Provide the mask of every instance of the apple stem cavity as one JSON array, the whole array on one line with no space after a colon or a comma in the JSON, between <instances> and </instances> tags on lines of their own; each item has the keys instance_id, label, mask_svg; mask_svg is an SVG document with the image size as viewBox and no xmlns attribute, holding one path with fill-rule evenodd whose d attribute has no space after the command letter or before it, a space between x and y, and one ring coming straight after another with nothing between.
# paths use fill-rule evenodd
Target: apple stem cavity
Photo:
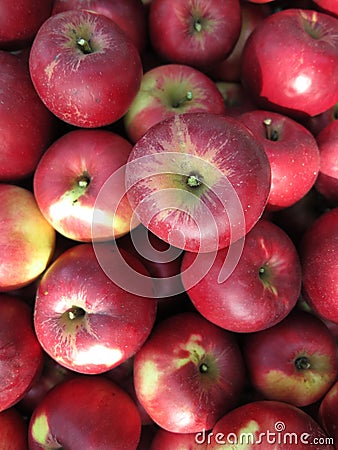
<instances>
[{"instance_id":1,"label":"apple stem cavity","mask_svg":"<svg viewBox=\"0 0 338 450\"><path fill-rule=\"evenodd\" d=\"M85 313L84 309L80 307L74 306L66 311L69 319L71 320L75 320L84 317Z\"/></svg>"},{"instance_id":2,"label":"apple stem cavity","mask_svg":"<svg viewBox=\"0 0 338 450\"><path fill-rule=\"evenodd\" d=\"M208 372L209 370L209 368L207 364L205 363L201 363L199 367L199 369L200 373L204 373L203 374Z\"/></svg>"},{"instance_id":3,"label":"apple stem cavity","mask_svg":"<svg viewBox=\"0 0 338 450\"><path fill-rule=\"evenodd\" d=\"M306 370L310 369L311 365L310 360L305 356L301 356L295 359L294 364L297 370Z\"/></svg>"},{"instance_id":4,"label":"apple stem cavity","mask_svg":"<svg viewBox=\"0 0 338 450\"><path fill-rule=\"evenodd\" d=\"M80 38L77 38L76 43L78 47L81 51L84 54L88 54L93 53L93 50L90 44L90 40L88 38L88 40L82 37L78 37Z\"/></svg>"},{"instance_id":5,"label":"apple stem cavity","mask_svg":"<svg viewBox=\"0 0 338 450\"><path fill-rule=\"evenodd\" d=\"M264 120L263 123L265 127L265 134L267 139L273 141L278 141L279 139L279 134L277 130L272 128L272 119L268 118Z\"/></svg>"},{"instance_id":6,"label":"apple stem cavity","mask_svg":"<svg viewBox=\"0 0 338 450\"><path fill-rule=\"evenodd\" d=\"M185 102L190 101L193 99L193 93L191 91L187 91L186 95L180 99L179 99L174 103L172 105L173 108L178 108L184 104Z\"/></svg>"},{"instance_id":7,"label":"apple stem cavity","mask_svg":"<svg viewBox=\"0 0 338 450\"><path fill-rule=\"evenodd\" d=\"M202 177L198 174L194 173L191 173L187 178L186 182L188 186L188 187L193 188L199 187L203 182L203 181Z\"/></svg>"}]
</instances>

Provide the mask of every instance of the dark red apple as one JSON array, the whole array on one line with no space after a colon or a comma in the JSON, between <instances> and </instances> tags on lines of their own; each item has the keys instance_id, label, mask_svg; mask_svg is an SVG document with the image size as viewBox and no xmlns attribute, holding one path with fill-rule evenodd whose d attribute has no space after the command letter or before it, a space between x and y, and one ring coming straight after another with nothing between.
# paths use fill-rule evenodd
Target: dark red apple
<instances>
[{"instance_id":1,"label":"dark red apple","mask_svg":"<svg viewBox=\"0 0 338 450\"><path fill-rule=\"evenodd\" d=\"M206 113L186 113L173 116L151 127L134 146L129 158L126 169L126 182L129 200L140 222L156 235L173 246L195 252L212 252L242 238L256 223L264 210L270 188L270 166L264 149L247 128L231 117Z\"/></svg>"},{"instance_id":2,"label":"dark red apple","mask_svg":"<svg viewBox=\"0 0 338 450\"><path fill-rule=\"evenodd\" d=\"M235 337L231 334L214 325L196 313L179 313L158 323L149 338L135 356L134 361L134 382L135 390L139 400L151 418L162 428L175 433L192 433L211 428L220 417L237 403L244 384L244 369L242 357Z\"/></svg>"},{"instance_id":3,"label":"dark red apple","mask_svg":"<svg viewBox=\"0 0 338 450\"><path fill-rule=\"evenodd\" d=\"M207 443L198 444L196 441L196 433L174 433L160 428L155 434L152 441L150 446L150 450L196 450L207 450L208 448Z\"/></svg>"},{"instance_id":4,"label":"dark red apple","mask_svg":"<svg viewBox=\"0 0 338 450\"><path fill-rule=\"evenodd\" d=\"M254 388L260 392L265 399L284 401L300 407L308 406L322 399L335 381L338 374L336 340L325 324L317 317L311 313L298 310L294 310L281 322L266 330L244 336L243 343L243 353L250 382Z\"/></svg>"},{"instance_id":5,"label":"dark red apple","mask_svg":"<svg viewBox=\"0 0 338 450\"><path fill-rule=\"evenodd\" d=\"M323 427L329 436L331 436L336 444L338 441L338 418L337 414L338 392L338 381L336 381L321 401L319 406L318 417L319 422Z\"/></svg>"},{"instance_id":6,"label":"dark red apple","mask_svg":"<svg viewBox=\"0 0 338 450\"><path fill-rule=\"evenodd\" d=\"M56 14L47 19L40 28L32 44L29 61L31 78L38 94L47 107L58 117L65 122L78 127L91 128L100 127L113 123L122 117L126 112L138 91L142 75L142 67L139 52L124 31L114 22L106 16L85 10L71 10Z\"/></svg>"},{"instance_id":7,"label":"dark red apple","mask_svg":"<svg viewBox=\"0 0 338 450\"><path fill-rule=\"evenodd\" d=\"M22 415L13 407L12 407L0 412L0 450L28 450L28 441L27 424Z\"/></svg>"},{"instance_id":8,"label":"dark red apple","mask_svg":"<svg viewBox=\"0 0 338 450\"><path fill-rule=\"evenodd\" d=\"M157 54L165 61L189 65L200 68L205 68L223 59L231 53L239 37L241 29L241 12L239 0L181 0L151 0L149 16L149 27L150 43Z\"/></svg>"},{"instance_id":9,"label":"dark red apple","mask_svg":"<svg viewBox=\"0 0 338 450\"><path fill-rule=\"evenodd\" d=\"M288 235L280 228L271 222L261 219L246 236L242 252L236 265L229 270L229 266L232 262L227 248L218 251L210 270L207 270L209 254L200 255L198 260L195 253L189 252L184 253L181 270L182 282L194 306L206 319L223 328L234 332L245 333L257 331L271 327L286 317L295 306L301 289L301 268L297 250Z\"/></svg>"}]
</instances>

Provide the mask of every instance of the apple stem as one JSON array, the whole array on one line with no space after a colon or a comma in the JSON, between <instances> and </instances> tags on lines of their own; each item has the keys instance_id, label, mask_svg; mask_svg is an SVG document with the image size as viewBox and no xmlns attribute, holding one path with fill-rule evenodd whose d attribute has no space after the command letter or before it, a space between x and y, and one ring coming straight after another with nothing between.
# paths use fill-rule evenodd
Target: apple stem
<instances>
[{"instance_id":1,"label":"apple stem","mask_svg":"<svg viewBox=\"0 0 338 450\"><path fill-rule=\"evenodd\" d=\"M201 32L202 30L202 24L199 18L197 18L194 22L194 30L198 32Z\"/></svg>"},{"instance_id":2,"label":"apple stem","mask_svg":"<svg viewBox=\"0 0 338 450\"><path fill-rule=\"evenodd\" d=\"M306 356L300 356L302 357L298 357L294 362L296 369L301 370L306 370L310 368L311 366L311 364L309 360Z\"/></svg>"},{"instance_id":3,"label":"apple stem","mask_svg":"<svg viewBox=\"0 0 338 450\"><path fill-rule=\"evenodd\" d=\"M82 308L74 306L67 311L68 315L68 317L70 320L74 320L78 318L78 317L82 317L85 315L85 311Z\"/></svg>"},{"instance_id":4,"label":"apple stem","mask_svg":"<svg viewBox=\"0 0 338 450\"><path fill-rule=\"evenodd\" d=\"M272 119L270 118L268 118L263 121L265 128L266 134L266 138L269 140L274 141L278 141L279 137L278 131L272 128L271 123L272 125Z\"/></svg>"},{"instance_id":5,"label":"apple stem","mask_svg":"<svg viewBox=\"0 0 338 450\"><path fill-rule=\"evenodd\" d=\"M85 39L81 37L76 40L77 45L84 54L89 54L93 52L93 50L90 45L90 41Z\"/></svg>"},{"instance_id":6,"label":"apple stem","mask_svg":"<svg viewBox=\"0 0 338 450\"><path fill-rule=\"evenodd\" d=\"M200 363L199 369L201 373L207 373L209 369L208 365L206 363L202 363L201 365Z\"/></svg>"},{"instance_id":7,"label":"apple stem","mask_svg":"<svg viewBox=\"0 0 338 450\"><path fill-rule=\"evenodd\" d=\"M191 101L193 98L193 93L191 91L187 91L186 95L177 101L172 105L174 109L175 108L178 108L187 101Z\"/></svg>"},{"instance_id":8,"label":"apple stem","mask_svg":"<svg viewBox=\"0 0 338 450\"><path fill-rule=\"evenodd\" d=\"M78 186L83 189L87 188L90 182L90 178L87 172L84 172L77 180Z\"/></svg>"},{"instance_id":9,"label":"apple stem","mask_svg":"<svg viewBox=\"0 0 338 450\"><path fill-rule=\"evenodd\" d=\"M194 188L198 187L202 184L202 180L200 175L192 173L187 177L187 181L186 181L188 186L192 188Z\"/></svg>"}]
</instances>

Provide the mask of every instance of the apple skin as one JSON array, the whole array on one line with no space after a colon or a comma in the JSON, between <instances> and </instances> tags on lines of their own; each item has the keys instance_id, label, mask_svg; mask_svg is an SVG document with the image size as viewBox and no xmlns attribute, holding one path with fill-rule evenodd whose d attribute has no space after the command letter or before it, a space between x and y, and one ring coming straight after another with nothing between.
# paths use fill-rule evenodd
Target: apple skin
<instances>
[{"instance_id":1,"label":"apple skin","mask_svg":"<svg viewBox=\"0 0 338 450\"><path fill-rule=\"evenodd\" d=\"M29 424L29 450L36 450L50 448L74 448L74 442L77 448L83 448L87 450L136 450L141 432L141 423L138 411L134 403L126 392L110 380L102 376L93 377L82 375L77 376L54 387L39 404L32 414Z\"/></svg>"},{"instance_id":2,"label":"apple skin","mask_svg":"<svg viewBox=\"0 0 338 450\"><path fill-rule=\"evenodd\" d=\"M335 443L338 443L338 429L337 425L338 421L337 411L338 393L338 381L336 381L322 399L319 406L318 415L318 420L328 435L333 437Z\"/></svg>"},{"instance_id":3,"label":"apple skin","mask_svg":"<svg viewBox=\"0 0 338 450\"><path fill-rule=\"evenodd\" d=\"M183 257L181 271L182 281L187 293L195 307L206 319L219 326L230 331L242 333L254 332L268 328L279 322L287 316L296 304L301 288L301 266L296 248L286 233L276 225L269 221L260 219L250 232L246 236L242 252L237 264L232 272L226 279L222 279L222 272L228 253L227 247L218 251L210 270L206 271L206 264L201 256L197 262L195 253L185 252ZM188 271L189 267L194 267L193 271Z\"/></svg>"},{"instance_id":4,"label":"apple skin","mask_svg":"<svg viewBox=\"0 0 338 450\"><path fill-rule=\"evenodd\" d=\"M17 404L29 390L40 375L43 363L43 353L40 345L35 335L32 324L32 310L24 301L19 298L5 294L0 294L0 347L1 351L0 358L0 411L3 411Z\"/></svg>"},{"instance_id":5,"label":"apple skin","mask_svg":"<svg viewBox=\"0 0 338 450\"><path fill-rule=\"evenodd\" d=\"M332 334L325 324L317 317L311 313L299 310L293 310L285 319L269 329L244 336L243 343L243 354L247 369L250 382L266 399L284 401L300 407L308 406L320 400L330 388L337 378L338 372L336 342Z\"/></svg>"},{"instance_id":6,"label":"apple skin","mask_svg":"<svg viewBox=\"0 0 338 450\"><path fill-rule=\"evenodd\" d=\"M338 100L338 55L336 37L338 30L338 19L320 12L295 8L289 8L268 16L250 35L243 50L242 56L241 79L244 85L253 96L260 108L274 111L294 117L315 116L325 111L334 105Z\"/></svg>"},{"instance_id":7,"label":"apple skin","mask_svg":"<svg viewBox=\"0 0 338 450\"><path fill-rule=\"evenodd\" d=\"M216 81L216 85L222 95L226 108L226 114L232 117L237 118L242 114L249 111L256 110L257 106L253 101L249 93L244 89L243 85L239 82L232 82Z\"/></svg>"},{"instance_id":8,"label":"apple skin","mask_svg":"<svg viewBox=\"0 0 338 450\"><path fill-rule=\"evenodd\" d=\"M338 323L338 306L336 301L338 294L338 262L336 256L338 249L338 208L336 207L321 214L307 229L300 243L299 251L301 259L303 276L303 293L305 299L316 314L325 319Z\"/></svg>"},{"instance_id":9,"label":"apple skin","mask_svg":"<svg viewBox=\"0 0 338 450\"><path fill-rule=\"evenodd\" d=\"M32 174L42 154L55 137L56 120L50 112L44 105L37 94L31 81L27 65L15 55L5 51L0 51L0 81L1 85L0 98L0 131L2 138L0 144L0 182L10 181L16 182Z\"/></svg>"},{"instance_id":10,"label":"apple skin","mask_svg":"<svg viewBox=\"0 0 338 450\"><path fill-rule=\"evenodd\" d=\"M201 71L189 66L181 64L167 64L160 65L150 70L143 75L140 88L129 109L124 117L124 122L127 134L130 140L135 143L153 125L175 114L179 114L189 112L208 112L218 114L225 114L226 110L222 95L213 81Z\"/></svg>"},{"instance_id":11,"label":"apple skin","mask_svg":"<svg viewBox=\"0 0 338 450\"><path fill-rule=\"evenodd\" d=\"M52 13L53 15L67 10L84 9L96 12L100 14L104 15L114 21L130 38L139 52L143 51L147 43L146 12L141 0L58 0L54 0Z\"/></svg>"},{"instance_id":12,"label":"apple skin","mask_svg":"<svg viewBox=\"0 0 338 450\"><path fill-rule=\"evenodd\" d=\"M334 0L313 0L314 2L322 11L335 17L338 18L338 6L336 1Z\"/></svg>"},{"instance_id":13,"label":"apple skin","mask_svg":"<svg viewBox=\"0 0 338 450\"><path fill-rule=\"evenodd\" d=\"M22 415L14 408L16 407L12 407L0 412L0 450L28 450L28 429L27 424L24 419Z\"/></svg>"},{"instance_id":14,"label":"apple skin","mask_svg":"<svg viewBox=\"0 0 338 450\"><path fill-rule=\"evenodd\" d=\"M252 131L255 136L263 145L268 157L271 168L271 188L266 208L269 210L275 210L290 207L305 196L310 190L314 186L319 170L320 159L319 150L315 137L302 125L286 115L264 110L256 110L242 114L238 119ZM270 123L266 124L267 119Z\"/></svg>"},{"instance_id":15,"label":"apple skin","mask_svg":"<svg viewBox=\"0 0 338 450\"><path fill-rule=\"evenodd\" d=\"M241 12L239 0L196 0L192 2L188 0L152 0L150 6L148 27L149 27L150 44L154 50L164 61L188 65L199 68L206 68L227 56L233 49L240 34L241 26Z\"/></svg>"},{"instance_id":16,"label":"apple skin","mask_svg":"<svg viewBox=\"0 0 338 450\"><path fill-rule=\"evenodd\" d=\"M231 117L205 113L185 113L166 119L150 128L134 146L129 158L126 169L126 183L129 200L140 222L161 239L179 248L196 252L212 252L242 238L256 223L264 210L270 189L270 167L265 151L247 128Z\"/></svg>"},{"instance_id":17,"label":"apple skin","mask_svg":"<svg viewBox=\"0 0 338 450\"><path fill-rule=\"evenodd\" d=\"M110 19L100 14L84 10L71 10L56 14L47 19L40 28L32 44L29 61L31 79L38 94L47 107L61 120L74 126L85 128L93 128L108 125L115 122L124 115L138 91L142 76L142 66L139 52L124 31Z\"/></svg>"},{"instance_id":18,"label":"apple skin","mask_svg":"<svg viewBox=\"0 0 338 450\"><path fill-rule=\"evenodd\" d=\"M154 436L150 446L150 450L178 450L206 450L209 448L206 443L197 444L195 438L197 433L173 433L166 430L160 428L156 432Z\"/></svg>"},{"instance_id":19,"label":"apple skin","mask_svg":"<svg viewBox=\"0 0 338 450\"><path fill-rule=\"evenodd\" d=\"M34 324L37 337L45 352L63 366L73 371L85 374L97 374L105 372L120 364L137 352L151 331L155 320L157 303L151 298L143 298L128 292L118 286L115 279L110 279L103 270L92 245L88 243L75 245L57 258L44 274L38 286L34 311ZM105 258L105 262L109 261L114 277L124 277L123 269L116 255L116 248L107 243L97 245L96 249L100 246L100 259ZM131 266L142 273L142 265L138 260L120 251ZM149 282L149 294L152 287Z\"/></svg>"},{"instance_id":20,"label":"apple skin","mask_svg":"<svg viewBox=\"0 0 338 450\"><path fill-rule=\"evenodd\" d=\"M53 0L20 0L13 2L9 0L4 0L1 2L0 15L0 49L10 51L22 49L30 46L38 30L45 20L51 15Z\"/></svg>"},{"instance_id":21,"label":"apple skin","mask_svg":"<svg viewBox=\"0 0 338 450\"><path fill-rule=\"evenodd\" d=\"M145 344L136 354L134 360L134 384L137 397L150 417L162 428L175 433L194 433L204 428L208 429L228 410L235 405L244 385L244 370L243 360L236 339L232 334L213 325L197 313L186 312L177 314L161 321L156 326Z\"/></svg>"},{"instance_id":22,"label":"apple skin","mask_svg":"<svg viewBox=\"0 0 338 450\"><path fill-rule=\"evenodd\" d=\"M100 240L107 240L119 237L129 232L138 222L134 219L132 210L126 195L123 191L124 181L124 166L127 161L133 145L121 136L108 130L78 129L64 134L49 147L40 160L34 174L34 195L40 209L45 218L59 233L68 238L76 241L89 242L93 239ZM99 194L106 181L114 175L114 189L109 189L109 199L98 200ZM100 216L100 223L93 227L93 221ZM115 186L122 186L122 192L119 188Z\"/></svg>"},{"instance_id":23,"label":"apple skin","mask_svg":"<svg viewBox=\"0 0 338 450\"><path fill-rule=\"evenodd\" d=\"M246 450L257 450L260 448L272 448L275 450L304 450L308 449L319 450L335 450L330 440L320 425L308 414L298 407L284 402L267 400L249 402L229 412L221 418L209 433L197 435L198 442L210 440L210 445L208 448L216 450L222 448L233 447L235 442L242 442L241 447ZM224 442L229 444L225 446Z\"/></svg>"},{"instance_id":24,"label":"apple skin","mask_svg":"<svg viewBox=\"0 0 338 450\"><path fill-rule=\"evenodd\" d=\"M338 121L334 120L322 130L316 137L320 154L320 167L318 177L315 184L316 189L321 193L332 207L338 206Z\"/></svg>"},{"instance_id":25,"label":"apple skin","mask_svg":"<svg viewBox=\"0 0 338 450\"><path fill-rule=\"evenodd\" d=\"M2 183L0 186L0 202L1 206L0 215L0 292L5 292L20 288L28 285L38 278L47 267L52 257L54 251L56 235L54 228L49 224L40 211L32 192L25 188L15 185Z\"/></svg>"}]
</instances>

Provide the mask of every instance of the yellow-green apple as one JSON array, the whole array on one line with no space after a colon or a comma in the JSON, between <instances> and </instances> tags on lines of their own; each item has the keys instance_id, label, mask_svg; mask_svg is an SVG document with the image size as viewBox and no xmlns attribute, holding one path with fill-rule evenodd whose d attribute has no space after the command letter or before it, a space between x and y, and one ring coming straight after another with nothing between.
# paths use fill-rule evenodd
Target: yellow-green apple
<instances>
[{"instance_id":1,"label":"yellow-green apple","mask_svg":"<svg viewBox=\"0 0 338 450\"><path fill-rule=\"evenodd\" d=\"M16 407L12 407L0 412L0 450L28 450L28 441L27 424L24 418L15 408Z\"/></svg>"},{"instance_id":2,"label":"yellow-green apple","mask_svg":"<svg viewBox=\"0 0 338 450\"><path fill-rule=\"evenodd\" d=\"M151 0L148 25L151 46L164 61L190 65L194 67L205 68L226 57L233 49L239 37L241 28L241 12L239 0L182 0Z\"/></svg>"},{"instance_id":3,"label":"yellow-green apple","mask_svg":"<svg viewBox=\"0 0 338 450\"><path fill-rule=\"evenodd\" d=\"M324 196L331 206L338 206L338 120L334 120L320 131L320 132L316 137L320 154L320 164L319 173L315 185L316 189Z\"/></svg>"},{"instance_id":4,"label":"yellow-green apple","mask_svg":"<svg viewBox=\"0 0 338 450\"><path fill-rule=\"evenodd\" d=\"M179 114L189 112L199 112L203 111L218 114L225 114L226 110L223 98L216 85L209 77L199 70L183 64L164 64L156 67L146 72L143 76L139 90L124 118L125 129L130 140L135 143L153 125L175 114Z\"/></svg>"},{"instance_id":5,"label":"yellow-green apple","mask_svg":"<svg viewBox=\"0 0 338 450\"><path fill-rule=\"evenodd\" d=\"M245 335L242 342L243 354L250 382L255 389L263 395L265 399L284 401L300 407L308 406L320 400L330 388L337 378L337 356L336 341L333 335L323 321L311 313L295 309L282 321L270 328L253 334Z\"/></svg>"},{"instance_id":6,"label":"yellow-green apple","mask_svg":"<svg viewBox=\"0 0 338 450\"><path fill-rule=\"evenodd\" d=\"M17 181L29 176L33 173L42 154L54 138L54 130L56 126L56 120L50 112L44 105L37 94L31 81L27 65L15 55L5 51L0 51L0 81L1 85L0 98L0 132L1 136L0 149L0 181Z\"/></svg>"},{"instance_id":7,"label":"yellow-green apple","mask_svg":"<svg viewBox=\"0 0 338 450\"><path fill-rule=\"evenodd\" d=\"M43 363L43 354L42 349L35 335L32 323L32 310L22 299L6 294L0 294L0 411L3 411L17 404L29 390L40 375Z\"/></svg>"},{"instance_id":8,"label":"yellow-green apple","mask_svg":"<svg viewBox=\"0 0 338 450\"><path fill-rule=\"evenodd\" d=\"M108 243L96 244L96 248L100 247L100 258L109 262L111 270L115 278L111 279L101 267L91 243L78 244L62 253L49 267L41 279L37 291L34 313L34 324L37 337L44 350L61 365L76 372L94 374L105 372L120 364L138 351L148 336L154 324L157 304L155 300L135 295L120 288L115 281L126 276L124 269L116 255L116 249ZM140 261L130 255L126 255L120 250L130 266L141 272L145 273ZM150 280L148 290L150 296L152 287Z\"/></svg>"},{"instance_id":9,"label":"yellow-green apple","mask_svg":"<svg viewBox=\"0 0 338 450\"><path fill-rule=\"evenodd\" d=\"M303 279L303 291L305 299L309 304L312 310L322 318L338 323L338 305L336 300L338 297L338 263L336 255L338 250L338 206L321 214L307 229L300 243L300 253L302 265Z\"/></svg>"},{"instance_id":10,"label":"yellow-green apple","mask_svg":"<svg viewBox=\"0 0 338 450\"><path fill-rule=\"evenodd\" d=\"M9 0L3 0L1 3L0 26L0 49L7 50L19 50L30 46L38 30L43 23L51 14L52 10L53 0L20 0L13 2Z\"/></svg>"},{"instance_id":11,"label":"yellow-green apple","mask_svg":"<svg viewBox=\"0 0 338 450\"><path fill-rule=\"evenodd\" d=\"M204 430L195 436L198 443L210 442L209 448L213 450L229 449L257 450L261 449L288 450L334 450L332 439L328 436L317 421L301 409L286 402L264 400L247 403L225 414L209 432Z\"/></svg>"},{"instance_id":12,"label":"yellow-green apple","mask_svg":"<svg viewBox=\"0 0 338 450\"><path fill-rule=\"evenodd\" d=\"M136 393L141 404L152 419L162 428L172 432L193 433L205 428L210 429L220 417L237 403L244 384L244 368L242 356L236 339L232 334L212 324L197 313L190 312L176 314L161 321L154 327L153 331L146 342L136 354L134 360L134 384Z\"/></svg>"},{"instance_id":13,"label":"yellow-green apple","mask_svg":"<svg viewBox=\"0 0 338 450\"><path fill-rule=\"evenodd\" d=\"M34 174L34 195L40 209L45 218L59 233L68 238L77 241L88 242L93 239L100 240L107 240L119 237L129 232L137 223L124 190L124 169L133 145L123 137L112 131L100 129L77 129L65 133L50 146L40 160ZM114 175L114 189L110 190L104 201L98 201L98 195L105 182ZM95 225L95 237L92 227L94 218L100 222Z\"/></svg>"},{"instance_id":14,"label":"yellow-green apple","mask_svg":"<svg viewBox=\"0 0 338 450\"><path fill-rule=\"evenodd\" d=\"M242 252L236 266L230 275L224 272L227 262L228 248L219 250L210 269L206 270L208 255L200 255L198 260L193 252L185 252L183 257L181 270L182 282L194 306L206 319L223 328L234 332L247 333L261 330L271 327L286 317L295 306L301 289L301 267L296 247L288 236L280 227L265 219L260 219L253 228L246 236Z\"/></svg>"},{"instance_id":15,"label":"yellow-green apple","mask_svg":"<svg viewBox=\"0 0 338 450\"><path fill-rule=\"evenodd\" d=\"M49 449L69 449L82 448L88 450L136 450L141 435L141 423L139 414L136 406L127 393L112 381L102 376L93 376L78 375L73 378L55 386L38 405L30 418L28 436L30 450Z\"/></svg>"},{"instance_id":16,"label":"yellow-green apple","mask_svg":"<svg viewBox=\"0 0 338 450\"><path fill-rule=\"evenodd\" d=\"M38 278L47 267L52 257L54 250L56 233L54 229L43 216L39 209L33 194L30 190L13 184L6 184L0 184L0 202L1 206L0 215L0 292L5 292L20 288L28 285Z\"/></svg>"},{"instance_id":17,"label":"yellow-green apple","mask_svg":"<svg viewBox=\"0 0 338 450\"><path fill-rule=\"evenodd\" d=\"M173 246L196 252L212 252L242 238L257 222L264 210L270 189L270 165L264 149L248 128L229 116L206 113L185 113L176 115L152 126L137 142L132 149L126 168L126 186L129 200L140 222L156 235Z\"/></svg>"},{"instance_id":18,"label":"yellow-green apple","mask_svg":"<svg viewBox=\"0 0 338 450\"><path fill-rule=\"evenodd\" d=\"M113 21L107 17L100 14L85 10L70 10L53 15L46 20L40 28L33 42L30 53L29 64L31 79L38 94L47 107L60 119L72 125L85 128L92 128L99 127L113 123L122 117L129 107L139 88L143 71L139 52L127 34Z\"/></svg>"},{"instance_id":19,"label":"yellow-green apple","mask_svg":"<svg viewBox=\"0 0 338 450\"><path fill-rule=\"evenodd\" d=\"M338 19L327 14L308 9L288 8L270 15L258 26L253 31L246 42L242 55L241 79L243 83L258 103L261 108L283 113L294 117L315 116L325 111L334 105L338 100L338 42L336 38L338 31Z\"/></svg>"},{"instance_id":20,"label":"yellow-green apple","mask_svg":"<svg viewBox=\"0 0 338 450\"><path fill-rule=\"evenodd\" d=\"M136 47L140 52L144 50L147 40L147 31L146 10L141 0L54 0L52 13L53 15L67 10L82 9L93 11L106 16L115 22L131 39Z\"/></svg>"},{"instance_id":21,"label":"yellow-green apple","mask_svg":"<svg viewBox=\"0 0 338 450\"><path fill-rule=\"evenodd\" d=\"M318 175L320 161L318 145L315 138L309 130L299 123L286 115L274 112L259 109L242 114L238 119L248 127L262 144L267 154L271 168L271 187L266 208L270 210L282 209L291 206L304 197L310 190L313 186Z\"/></svg>"},{"instance_id":22,"label":"yellow-green apple","mask_svg":"<svg viewBox=\"0 0 338 450\"><path fill-rule=\"evenodd\" d=\"M336 381L322 399L319 406L318 414L318 418L319 422L322 426L329 436L333 438L335 444L335 448L337 448L338 436L338 418L337 414L338 394L338 381Z\"/></svg>"}]
</instances>

